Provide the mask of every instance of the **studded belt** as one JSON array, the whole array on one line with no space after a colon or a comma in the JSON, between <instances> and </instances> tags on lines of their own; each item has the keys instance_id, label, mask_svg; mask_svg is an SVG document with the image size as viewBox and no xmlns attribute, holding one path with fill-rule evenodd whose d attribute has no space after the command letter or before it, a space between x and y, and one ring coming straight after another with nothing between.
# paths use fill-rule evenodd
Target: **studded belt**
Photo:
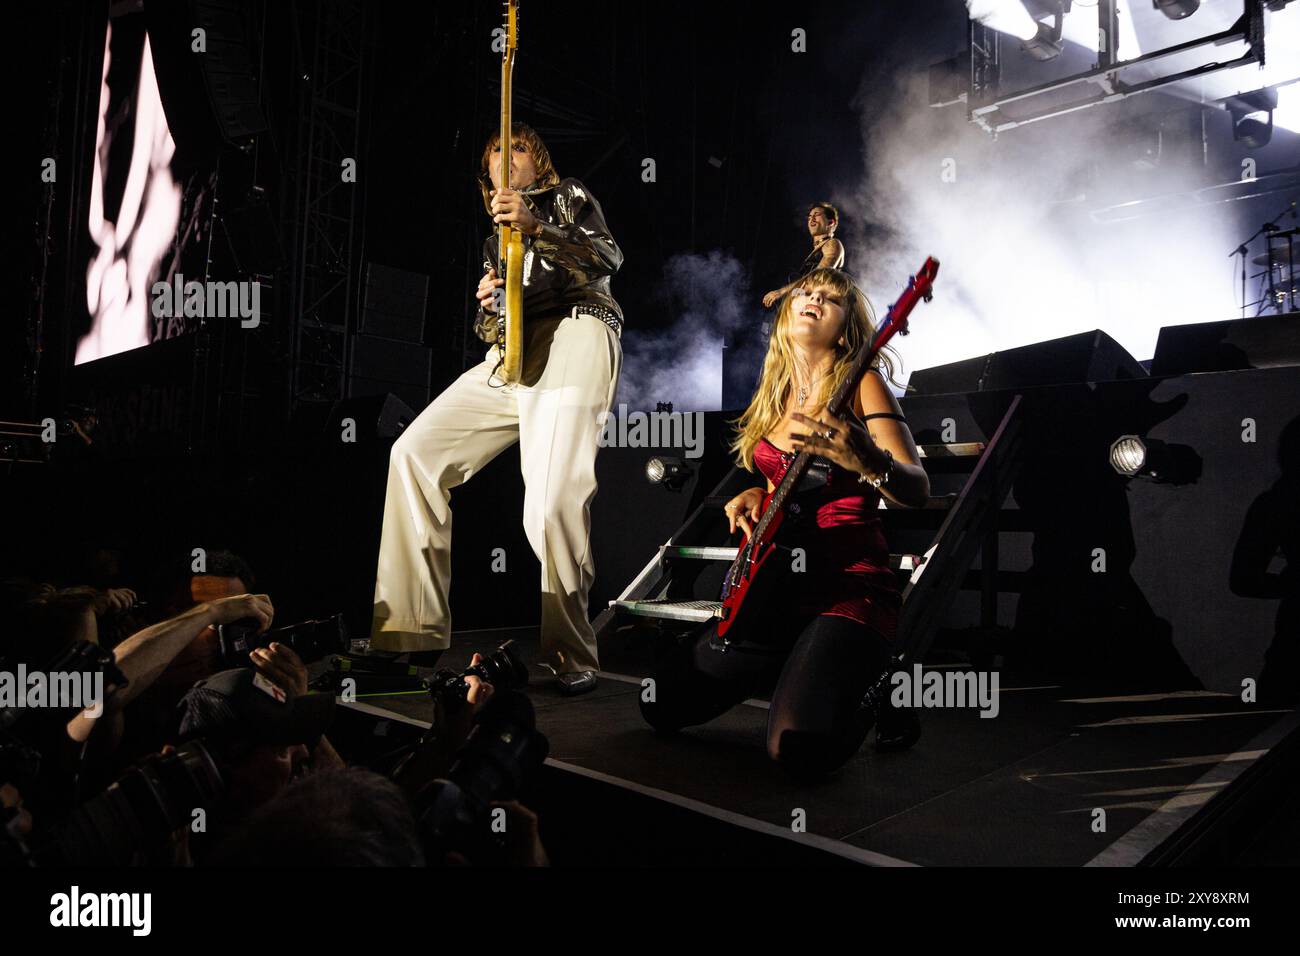
<instances>
[{"instance_id":1,"label":"studded belt","mask_svg":"<svg viewBox=\"0 0 1300 956\"><path fill-rule=\"evenodd\" d=\"M593 316L611 327L621 339L621 320L615 311L605 306L595 303L586 303L574 306L569 315L575 318L581 314Z\"/></svg>"}]
</instances>

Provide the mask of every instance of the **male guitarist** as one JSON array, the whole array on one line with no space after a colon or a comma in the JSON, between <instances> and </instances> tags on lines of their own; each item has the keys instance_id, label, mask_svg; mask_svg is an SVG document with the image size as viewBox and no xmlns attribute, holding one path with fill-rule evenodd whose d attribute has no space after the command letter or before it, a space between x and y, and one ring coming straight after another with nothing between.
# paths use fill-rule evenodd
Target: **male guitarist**
<instances>
[{"instance_id":1,"label":"male guitarist","mask_svg":"<svg viewBox=\"0 0 1300 956\"><path fill-rule=\"evenodd\" d=\"M524 236L523 292L524 344L521 380L508 386L499 378L498 265L497 233L485 242L476 333L492 345L482 362L461 375L408 426L392 448L375 595L371 647L375 651L412 652L412 663L429 665L450 642L451 617L448 605L451 533L450 490L475 474L504 449L519 441L524 484L523 521L528 539L541 565L541 663L556 672L561 692L575 695L595 688L598 663L594 631L587 617L587 596L595 574L589 542L589 507L597 487L594 468L602 415L613 406L621 364L621 310L611 294L610 280L624 258L610 233L597 200L578 179L558 177L542 139L527 124L511 123L510 182L501 182L500 134L489 140L482 155L478 179L485 206L494 224L509 223Z\"/></svg>"},{"instance_id":2,"label":"male guitarist","mask_svg":"<svg viewBox=\"0 0 1300 956\"><path fill-rule=\"evenodd\" d=\"M770 308L787 293L796 287L803 276L817 268L829 268L842 270L846 268L844 245L834 236L838 225L838 212L833 204L824 201L812 204L807 213L807 227L812 240L812 249L792 276L790 282L780 288L766 293L762 301L765 308Z\"/></svg>"}]
</instances>

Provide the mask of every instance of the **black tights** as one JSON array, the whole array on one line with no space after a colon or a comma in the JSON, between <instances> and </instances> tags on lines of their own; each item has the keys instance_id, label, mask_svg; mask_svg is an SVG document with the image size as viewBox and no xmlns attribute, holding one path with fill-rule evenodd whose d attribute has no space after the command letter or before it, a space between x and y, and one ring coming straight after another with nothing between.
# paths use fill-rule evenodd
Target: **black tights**
<instances>
[{"instance_id":1,"label":"black tights","mask_svg":"<svg viewBox=\"0 0 1300 956\"><path fill-rule=\"evenodd\" d=\"M867 688L888 666L891 647L883 637L863 624L844 617L826 615L774 623L770 649L732 648L724 652L713 625L697 638L669 652L654 671L653 702L642 692L642 715L656 730L669 731L710 721L775 682L767 723L767 754L796 776L818 777L839 768L856 753L873 724L872 714L859 705Z\"/></svg>"}]
</instances>

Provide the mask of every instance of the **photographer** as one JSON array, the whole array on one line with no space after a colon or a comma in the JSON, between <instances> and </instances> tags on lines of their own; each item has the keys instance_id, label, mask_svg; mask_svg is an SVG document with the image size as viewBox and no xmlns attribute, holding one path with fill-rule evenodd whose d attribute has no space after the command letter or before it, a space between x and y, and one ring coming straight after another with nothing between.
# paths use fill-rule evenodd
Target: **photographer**
<instances>
[{"instance_id":1,"label":"photographer","mask_svg":"<svg viewBox=\"0 0 1300 956\"><path fill-rule=\"evenodd\" d=\"M509 674L521 666L515 654L502 647L487 660L476 652L463 675L444 670L435 676L435 717L432 728L396 769L392 779L408 792L415 808L421 839L430 865L476 865L549 866L549 861L540 837L537 815L516 799L497 799L514 793L545 758L548 746L544 737L536 732L532 708L526 697L510 688L500 694L486 676L495 672L506 678L506 687L515 686L520 674Z\"/></svg>"},{"instance_id":2,"label":"photographer","mask_svg":"<svg viewBox=\"0 0 1300 956\"><path fill-rule=\"evenodd\" d=\"M28 734L46 760L48 789L43 788L40 800L56 795L61 803L73 798L68 789L70 779L77 779L83 793L93 792L113 778L124 762L118 751L126 724L124 708L149 688L183 650L211 626L247 619L257 620L260 632L268 629L275 614L268 595L242 594L199 604L184 612L131 634L112 649L111 662L126 682L106 684L104 698L67 719L60 734L46 721L33 721ZM125 588L104 592L78 587L61 589L33 584L25 588L7 586L7 594L18 601L13 618L15 636L0 651L0 655L12 665L25 664L30 670L45 670L48 663L79 642L98 645L101 637L99 615L134 603L134 593ZM125 753L126 760L158 750L163 741L158 738L154 746ZM156 736L156 727L140 727L143 736Z\"/></svg>"},{"instance_id":3,"label":"photographer","mask_svg":"<svg viewBox=\"0 0 1300 956\"><path fill-rule=\"evenodd\" d=\"M243 668L229 669L197 683L181 701L177 742L200 740L214 759L226 787L215 832L202 839L195 855L201 858L205 849L283 791L293 779L309 771L322 769L341 770L345 766L324 736L336 703L331 695L306 693L305 668L300 682L298 670L302 665L282 647L269 663L255 670ZM267 671L277 674L288 686L268 678Z\"/></svg>"},{"instance_id":4,"label":"photographer","mask_svg":"<svg viewBox=\"0 0 1300 956\"><path fill-rule=\"evenodd\" d=\"M400 788L383 776L358 768L314 772L289 784L278 796L261 807L219 847L210 864L216 866L286 867L353 866L423 866L424 858L413 812Z\"/></svg>"},{"instance_id":5,"label":"photographer","mask_svg":"<svg viewBox=\"0 0 1300 956\"><path fill-rule=\"evenodd\" d=\"M0 652L0 664L13 681L26 669L29 682L38 674L42 685L53 688L57 679L65 695L80 684L81 693L69 698L46 696L37 704L26 701L7 711L2 723L13 731L12 744L26 746L39 757L23 790L25 798L45 816L60 816L78 801L78 791L86 785L87 759L95 761L87 745L91 729L108 714L107 701L125 686L125 677L116 666L114 656L98 646L98 630L95 609L98 592L87 588L57 589L47 585L12 586L15 582L6 582L6 599L14 599L4 614L13 628ZM111 750L111 744L98 747L112 736L106 732L97 735L96 748L103 755ZM111 719L102 724L107 728L115 722Z\"/></svg>"},{"instance_id":6,"label":"photographer","mask_svg":"<svg viewBox=\"0 0 1300 956\"><path fill-rule=\"evenodd\" d=\"M103 713L97 718L84 710L67 724L68 735L76 742L86 741L99 723L107 718L114 723L114 738L120 735L122 709L152 684L179 653L207 628L250 618L258 620L259 633L268 630L273 619L274 610L268 595L243 594L197 605L175 617L146 628L128 637L115 648L113 654L117 667L130 682L107 701ZM86 624L93 636L94 621L93 614Z\"/></svg>"}]
</instances>

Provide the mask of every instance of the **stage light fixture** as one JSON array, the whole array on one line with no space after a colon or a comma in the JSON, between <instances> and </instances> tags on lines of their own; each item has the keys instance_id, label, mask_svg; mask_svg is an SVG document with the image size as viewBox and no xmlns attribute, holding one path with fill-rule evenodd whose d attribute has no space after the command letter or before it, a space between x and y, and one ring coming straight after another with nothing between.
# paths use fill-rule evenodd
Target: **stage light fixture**
<instances>
[{"instance_id":1,"label":"stage light fixture","mask_svg":"<svg viewBox=\"0 0 1300 956\"><path fill-rule=\"evenodd\" d=\"M1234 140L1242 143L1249 149L1261 148L1270 142L1274 123L1274 110L1279 102L1276 89L1267 88L1229 98L1224 103L1232 117Z\"/></svg>"},{"instance_id":2,"label":"stage light fixture","mask_svg":"<svg viewBox=\"0 0 1300 956\"><path fill-rule=\"evenodd\" d=\"M1121 436L1112 443L1109 450L1109 463L1118 474L1127 478L1140 478L1168 484L1181 485L1195 483L1202 473L1203 463L1198 453L1188 445L1171 445L1159 440L1131 434Z\"/></svg>"},{"instance_id":3,"label":"stage light fixture","mask_svg":"<svg viewBox=\"0 0 1300 956\"><path fill-rule=\"evenodd\" d=\"M1017 0L965 0L970 19L977 21L996 31L1014 36L1025 41L1033 39L1037 32L1037 24L1023 4Z\"/></svg>"},{"instance_id":4,"label":"stage light fixture","mask_svg":"<svg viewBox=\"0 0 1300 956\"><path fill-rule=\"evenodd\" d=\"M1251 116L1244 117L1234 120L1234 139L1243 143L1248 149L1257 149L1267 145L1271 140L1273 125L1273 114L1269 111L1266 122Z\"/></svg>"},{"instance_id":5,"label":"stage light fixture","mask_svg":"<svg viewBox=\"0 0 1300 956\"><path fill-rule=\"evenodd\" d=\"M1136 477L1147 464L1147 446L1138 435L1124 435L1114 441L1110 447L1109 456L1110 464L1117 473L1127 477Z\"/></svg>"},{"instance_id":6,"label":"stage light fixture","mask_svg":"<svg viewBox=\"0 0 1300 956\"><path fill-rule=\"evenodd\" d=\"M661 484L670 490L676 491L681 489L693 472L689 465L680 458L664 456L657 456L647 460L645 472L648 481L653 484Z\"/></svg>"},{"instance_id":7,"label":"stage light fixture","mask_svg":"<svg viewBox=\"0 0 1300 956\"><path fill-rule=\"evenodd\" d=\"M1034 36L1022 42L1022 50L1039 61L1045 61L1050 60L1060 55L1063 49L1061 38L1062 26L1062 17L1058 14L1054 26L1050 27L1046 23L1038 22L1036 32Z\"/></svg>"},{"instance_id":8,"label":"stage light fixture","mask_svg":"<svg viewBox=\"0 0 1300 956\"><path fill-rule=\"evenodd\" d=\"M1153 7L1161 12L1171 20L1180 20L1189 17L1199 9L1200 0L1153 0Z\"/></svg>"}]
</instances>

